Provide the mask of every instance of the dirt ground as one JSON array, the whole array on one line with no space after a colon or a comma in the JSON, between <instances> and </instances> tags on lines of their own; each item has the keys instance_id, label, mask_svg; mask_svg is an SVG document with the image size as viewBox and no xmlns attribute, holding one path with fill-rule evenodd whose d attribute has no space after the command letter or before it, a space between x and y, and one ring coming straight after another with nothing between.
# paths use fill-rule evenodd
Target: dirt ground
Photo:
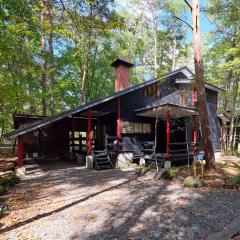
<instances>
[{"instance_id":1,"label":"dirt ground","mask_svg":"<svg viewBox=\"0 0 240 240\"><path fill-rule=\"evenodd\" d=\"M136 177L134 169L119 170L91 171L68 162L51 162L39 165L35 164L28 166L26 175L18 185L3 197L10 209L10 213L1 219L0 232L0 239L41 239L45 240L56 239L82 239L86 240L97 239L197 239L206 239L212 233L217 232L236 218L240 216L240 190L216 189L205 187L197 189L184 188L180 182L174 181L170 183L162 180L154 180L152 176Z\"/></svg>"}]
</instances>

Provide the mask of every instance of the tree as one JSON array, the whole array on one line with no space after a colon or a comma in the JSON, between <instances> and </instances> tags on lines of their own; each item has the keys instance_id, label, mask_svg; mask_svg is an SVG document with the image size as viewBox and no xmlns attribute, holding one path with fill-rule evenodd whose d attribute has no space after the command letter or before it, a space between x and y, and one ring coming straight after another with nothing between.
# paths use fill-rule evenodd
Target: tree
<instances>
[{"instance_id":1,"label":"tree","mask_svg":"<svg viewBox=\"0 0 240 240\"><path fill-rule=\"evenodd\" d=\"M46 46L46 5L45 0L40 0L41 12L41 20L40 18L41 24L40 22L41 28L41 51L42 55L41 74L41 82L42 98L41 103L42 101L42 113L43 115L47 115L47 101L46 97L47 85L47 56L46 51L47 53Z\"/></svg>"},{"instance_id":2,"label":"tree","mask_svg":"<svg viewBox=\"0 0 240 240\"><path fill-rule=\"evenodd\" d=\"M206 98L204 82L204 71L202 57L201 49L200 28L200 7L199 0L192 0L192 17L193 39L194 56L195 70L195 87L197 91L197 98L198 106L200 117L201 126L203 137L203 144L206 160L206 169L210 169L215 168L215 160L213 147L211 137L210 127L209 124L207 107L206 102Z\"/></svg>"},{"instance_id":3,"label":"tree","mask_svg":"<svg viewBox=\"0 0 240 240\"><path fill-rule=\"evenodd\" d=\"M47 12L49 28L48 44L49 52L49 64L50 74L49 72L50 78L51 87L50 100L50 111L51 115L54 115L55 111L55 98L54 94L55 82L55 73L54 75L55 69L54 57L53 42L53 18L52 14L53 6L52 0L47 0Z\"/></svg>"},{"instance_id":4,"label":"tree","mask_svg":"<svg viewBox=\"0 0 240 240\"><path fill-rule=\"evenodd\" d=\"M221 0L217 1L213 0L208 0L208 5L204 10L206 15L215 27L212 36L211 42L213 42L208 51L205 57L208 61L207 67L208 69L210 81L223 87L226 91L222 95L224 100L220 106L222 111L230 111L230 127L228 137L226 140L228 150L232 150L235 146L234 141L234 136L236 121L236 117L240 111L239 106L240 101L239 96L240 95L239 80L240 53L239 46L239 24L240 20L239 9L237 8L238 0L229 0L231 1Z\"/></svg>"}]
</instances>

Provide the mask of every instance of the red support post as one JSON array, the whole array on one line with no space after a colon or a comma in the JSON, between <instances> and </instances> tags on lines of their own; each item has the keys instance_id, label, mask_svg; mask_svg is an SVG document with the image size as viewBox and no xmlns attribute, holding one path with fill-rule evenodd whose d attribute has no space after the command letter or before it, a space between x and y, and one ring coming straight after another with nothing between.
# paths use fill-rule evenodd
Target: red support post
<instances>
[{"instance_id":1,"label":"red support post","mask_svg":"<svg viewBox=\"0 0 240 240\"><path fill-rule=\"evenodd\" d=\"M91 153L92 151L92 146L91 131L91 110L88 110L87 114L88 118L87 133L87 139L88 153Z\"/></svg>"},{"instance_id":2,"label":"red support post","mask_svg":"<svg viewBox=\"0 0 240 240\"><path fill-rule=\"evenodd\" d=\"M23 166L23 140L22 136L18 136L18 168L24 167Z\"/></svg>"},{"instance_id":3,"label":"red support post","mask_svg":"<svg viewBox=\"0 0 240 240\"><path fill-rule=\"evenodd\" d=\"M118 151L120 150L120 146L121 132L121 119L120 121L121 113L120 115L121 108L120 101L120 97L118 97L117 101L118 101L117 116L117 135L118 147Z\"/></svg>"},{"instance_id":4,"label":"red support post","mask_svg":"<svg viewBox=\"0 0 240 240\"><path fill-rule=\"evenodd\" d=\"M170 147L169 148L170 140L170 116L169 112L167 112L166 125L166 156L167 160L169 157L169 153Z\"/></svg>"}]
</instances>

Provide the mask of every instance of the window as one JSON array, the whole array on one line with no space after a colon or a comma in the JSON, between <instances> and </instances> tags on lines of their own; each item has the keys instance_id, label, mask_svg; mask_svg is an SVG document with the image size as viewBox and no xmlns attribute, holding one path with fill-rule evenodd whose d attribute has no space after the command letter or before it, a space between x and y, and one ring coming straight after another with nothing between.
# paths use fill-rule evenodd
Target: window
<instances>
[{"instance_id":1,"label":"window","mask_svg":"<svg viewBox=\"0 0 240 240\"><path fill-rule=\"evenodd\" d=\"M142 133L143 132L142 125L141 123L134 123L134 133Z\"/></svg>"},{"instance_id":2,"label":"window","mask_svg":"<svg viewBox=\"0 0 240 240\"><path fill-rule=\"evenodd\" d=\"M121 121L121 132L124 133L133 133L134 132L133 127L133 123L131 122L125 121Z\"/></svg>"},{"instance_id":3,"label":"window","mask_svg":"<svg viewBox=\"0 0 240 240\"><path fill-rule=\"evenodd\" d=\"M161 97L160 96L160 83L159 83L152 85L145 88L144 91L144 96L152 97L157 98Z\"/></svg>"},{"instance_id":4,"label":"window","mask_svg":"<svg viewBox=\"0 0 240 240\"><path fill-rule=\"evenodd\" d=\"M136 133L139 134L147 134L151 133L151 124L143 123L130 122L126 121L121 121L121 133L130 134Z\"/></svg>"},{"instance_id":5,"label":"window","mask_svg":"<svg viewBox=\"0 0 240 240\"><path fill-rule=\"evenodd\" d=\"M187 105L188 101L188 96L186 92L181 92L180 95L180 104L183 105Z\"/></svg>"}]
</instances>

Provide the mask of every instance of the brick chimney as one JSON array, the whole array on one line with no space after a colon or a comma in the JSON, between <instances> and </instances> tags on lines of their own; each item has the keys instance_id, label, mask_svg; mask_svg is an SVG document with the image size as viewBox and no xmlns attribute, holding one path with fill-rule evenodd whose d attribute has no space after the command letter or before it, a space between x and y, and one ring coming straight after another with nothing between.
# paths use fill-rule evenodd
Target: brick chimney
<instances>
[{"instance_id":1,"label":"brick chimney","mask_svg":"<svg viewBox=\"0 0 240 240\"><path fill-rule=\"evenodd\" d=\"M127 58L118 58L110 65L114 67L115 67L115 92L121 91L122 90L128 87L129 87L130 75L130 68L134 66Z\"/></svg>"}]
</instances>

